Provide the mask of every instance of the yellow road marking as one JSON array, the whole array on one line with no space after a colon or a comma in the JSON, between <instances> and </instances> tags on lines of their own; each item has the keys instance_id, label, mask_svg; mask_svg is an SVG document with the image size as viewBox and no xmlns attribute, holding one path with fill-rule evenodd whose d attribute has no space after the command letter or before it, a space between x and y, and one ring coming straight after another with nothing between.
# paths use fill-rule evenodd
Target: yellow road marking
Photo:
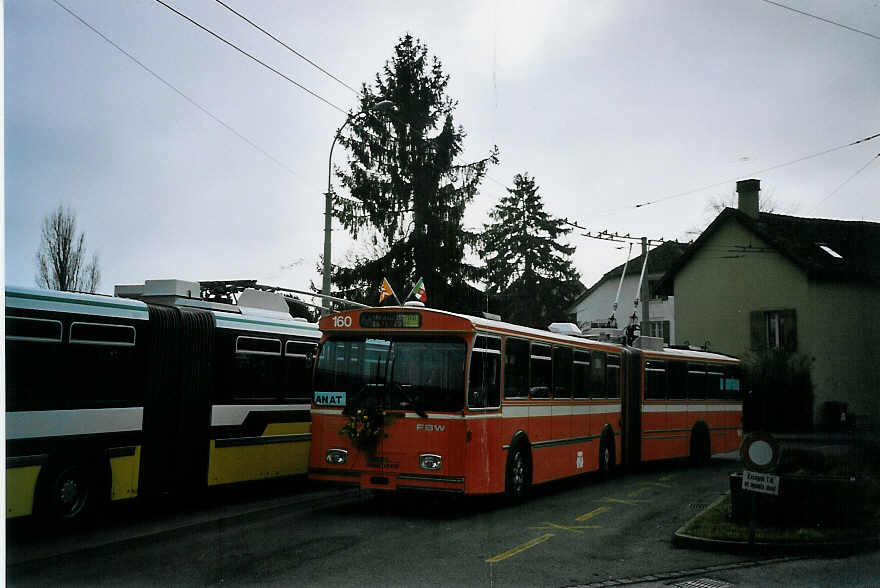
<instances>
[{"instance_id":1,"label":"yellow road marking","mask_svg":"<svg viewBox=\"0 0 880 588\"><path fill-rule=\"evenodd\" d=\"M652 490L652 488L650 487L644 487L631 492L627 495L631 498L635 498L637 497L644 492Z\"/></svg>"},{"instance_id":2,"label":"yellow road marking","mask_svg":"<svg viewBox=\"0 0 880 588\"><path fill-rule=\"evenodd\" d=\"M602 528L597 525L582 525L566 526L548 522L546 522L541 526L533 527L529 527L530 529L545 530L557 529L558 530L563 530L576 533L582 533L581 529L591 529Z\"/></svg>"},{"instance_id":3,"label":"yellow road marking","mask_svg":"<svg viewBox=\"0 0 880 588\"><path fill-rule=\"evenodd\" d=\"M495 563L507 559L548 540L554 536L554 534L548 533L502 553L485 560L486 563Z\"/></svg>"},{"instance_id":4,"label":"yellow road marking","mask_svg":"<svg viewBox=\"0 0 880 588\"><path fill-rule=\"evenodd\" d=\"M615 503L620 504L633 505L651 502L650 500L627 500L612 498L604 498L603 501Z\"/></svg>"},{"instance_id":5,"label":"yellow road marking","mask_svg":"<svg viewBox=\"0 0 880 588\"><path fill-rule=\"evenodd\" d=\"M590 519L611 509L612 508L607 506L603 506L597 508L590 512L582 515L576 518L576 520L582 522Z\"/></svg>"}]
</instances>

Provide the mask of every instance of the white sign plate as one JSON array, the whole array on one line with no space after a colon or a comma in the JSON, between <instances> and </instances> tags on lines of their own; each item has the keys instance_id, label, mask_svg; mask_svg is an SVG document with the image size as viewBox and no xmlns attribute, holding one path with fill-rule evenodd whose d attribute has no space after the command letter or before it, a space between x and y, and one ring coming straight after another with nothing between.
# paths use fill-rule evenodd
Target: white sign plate
<instances>
[{"instance_id":1,"label":"white sign plate","mask_svg":"<svg viewBox=\"0 0 880 588\"><path fill-rule=\"evenodd\" d=\"M752 491L774 495L779 495L779 485L780 477L776 475L754 472L746 470L743 472L742 489Z\"/></svg>"}]
</instances>

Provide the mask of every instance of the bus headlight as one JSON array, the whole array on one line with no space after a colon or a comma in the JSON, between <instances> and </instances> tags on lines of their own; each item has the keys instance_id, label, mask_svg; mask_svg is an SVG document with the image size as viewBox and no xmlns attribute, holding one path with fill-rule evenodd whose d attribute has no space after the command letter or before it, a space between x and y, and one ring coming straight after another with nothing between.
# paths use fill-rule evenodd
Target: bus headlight
<instances>
[{"instance_id":1,"label":"bus headlight","mask_svg":"<svg viewBox=\"0 0 880 588\"><path fill-rule=\"evenodd\" d=\"M421 454L419 457L420 468L427 470L439 470L442 465L442 458L440 455L432 454Z\"/></svg>"},{"instance_id":2,"label":"bus headlight","mask_svg":"<svg viewBox=\"0 0 880 588\"><path fill-rule=\"evenodd\" d=\"M341 449L328 449L325 456L325 460L328 464L335 465L342 465L346 463L347 459L348 451Z\"/></svg>"}]
</instances>

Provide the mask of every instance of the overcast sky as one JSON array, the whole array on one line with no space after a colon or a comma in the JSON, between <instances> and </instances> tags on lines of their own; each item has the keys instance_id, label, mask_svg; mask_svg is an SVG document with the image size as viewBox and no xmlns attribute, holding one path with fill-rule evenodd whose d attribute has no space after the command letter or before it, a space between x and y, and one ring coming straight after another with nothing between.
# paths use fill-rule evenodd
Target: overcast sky
<instances>
[{"instance_id":1,"label":"overcast sky","mask_svg":"<svg viewBox=\"0 0 880 588\"><path fill-rule=\"evenodd\" d=\"M469 227L480 227L516 172L535 176L548 211L589 228L657 238L692 240L691 232L711 221L710 202L734 195L736 179L757 177L779 213L830 218L880 221L880 160L880 138L760 174L756 172L880 133L880 3L876 0L784 0L787 5L871 34L862 34L758 0L518 2L318 1L224 1L352 87L373 81L401 35L409 32L424 42L451 76L448 94L460 102L454 117L466 130L464 161L480 159L496 144L502 155L465 217ZM231 129L234 133L165 85L50 0L5 0L5 276L8 284L33 286L41 220L61 202L75 210L89 250L99 253L103 292L148 279L251 279L297 289L321 283L317 267L323 241L323 210L330 142L346 115L260 66L153 0L58 0ZM165 1L345 111L356 106L356 95L211 0ZM571 233L575 264L587 286L625 259L625 249ZM334 232L334 262L342 261L355 245L341 229ZM710 185L714 187L676 198L664 198ZM344 163L344 153L338 149L333 160Z\"/></svg>"}]
</instances>

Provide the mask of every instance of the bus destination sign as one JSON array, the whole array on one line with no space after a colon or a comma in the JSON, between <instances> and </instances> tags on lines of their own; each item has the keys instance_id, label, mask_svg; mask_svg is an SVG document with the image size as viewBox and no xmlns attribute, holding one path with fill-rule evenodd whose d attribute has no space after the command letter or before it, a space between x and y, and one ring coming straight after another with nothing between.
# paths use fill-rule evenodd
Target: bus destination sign
<instances>
[{"instance_id":1,"label":"bus destination sign","mask_svg":"<svg viewBox=\"0 0 880 588\"><path fill-rule=\"evenodd\" d=\"M417 329L421 327L421 315L416 312L361 312L359 322L361 328L392 329Z\"/></svg>"}]
</instances>

